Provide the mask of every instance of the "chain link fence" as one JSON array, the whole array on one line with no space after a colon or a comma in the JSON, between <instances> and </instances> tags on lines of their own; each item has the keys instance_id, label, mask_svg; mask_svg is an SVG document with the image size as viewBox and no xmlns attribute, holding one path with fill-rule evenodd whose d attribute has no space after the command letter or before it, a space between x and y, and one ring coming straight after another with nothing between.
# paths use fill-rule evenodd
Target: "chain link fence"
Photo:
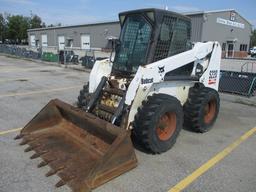
<instances>
[{"instance_id":1,"label":"chain link fence","mask_svg":"<svg viewBox=\"0 0 256 192\"><path fill-rule=\"evenodd\" d=\"M220 77L219 91L221 92L239 95L242 95L248 97L256 96L256 61L249 61L251 62L244 61L240 61L240 71L238 70L239 68L239 63L234 63L237 69L237 71L230 70L230 71L226 69L225 70L221 70Z\"/></svg>"},{"instance_id":2,"label":"chain link fence","mask_svg":"<svg viewBox=\"0 0 256 192\"><path fill-rule=\"evenodd\" d=\"M91 69L96 61L96 60L100 60L108 58L109 53L108 52L104 52L97 50L77 50L69 48L59 51L55 49L52 50L52 53L49 49L35 48L32 50L28 47L13 45L0 44L0 53L2 53L19 57L31 59L40 60L50 62L54 62L67 65L71 64L76 65L77 65L81 64L83 67ZM79 53L80 54L76 54L75 51ZM82 53L82 56L78 56L81 55Z\"/></svg>"},{"instance_id":3,"label":"chain link fence","mask_svg":"<svg viewBox=\"0 0 256 192\"><path fill-rule=\"evenodd\" d=\"M244 63L241 67L241 72L243 72L256 73L256 61L248 61Z\"/></svg>"},{"instance_id":4,"label":"chain link fence","mask_svg":"<svg viewBox=\"0 0 256 192\"><path fill-rule=\"evenodd\" d=\"M37 52L30 50L27 49L23 47L19 47L15 45L10 45L0 44L0 53L3 53L16 56L25 58L36 59L41 59L42 53L42 51L38 50Z\"/></svg>"}]
</instances>

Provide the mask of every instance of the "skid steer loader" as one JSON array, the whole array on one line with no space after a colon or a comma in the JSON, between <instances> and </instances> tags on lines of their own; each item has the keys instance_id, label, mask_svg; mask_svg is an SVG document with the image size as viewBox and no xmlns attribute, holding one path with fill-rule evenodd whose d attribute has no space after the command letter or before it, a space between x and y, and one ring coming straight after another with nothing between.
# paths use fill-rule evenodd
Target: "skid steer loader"
<instances>
[{"instance_id":1,"label":"skid steer loader","mask_svg":"<svg viewBox=\"0 0 256 192\"><path fill-rule=\"evenodd\" d=\"M56 184L57 188L65 184L71 187L73 191L88 191L135 167L137 162L130 136L139 141L146 151L155 154L165 152L173 146L180 131L184 125L198 132L206 132L211 128L217 117L219 109L219 102L218 89L220 70L221 48L218 42L194 43L189 42L190 38L191 24L189 18L169 11L156 9L144 9L120 13L121 35L115 46L115 57L95 62L90 74L89 83L82 89L78 98L78 108L56 99L49 102L21 131L15 139L22 139L21 145L29 144L25 152L33 150L36 152L31 158L41 157L43 160L38 166L50 165L51 169L45 176L56 174L62 179Z\"/></svg>"}]
</instances>

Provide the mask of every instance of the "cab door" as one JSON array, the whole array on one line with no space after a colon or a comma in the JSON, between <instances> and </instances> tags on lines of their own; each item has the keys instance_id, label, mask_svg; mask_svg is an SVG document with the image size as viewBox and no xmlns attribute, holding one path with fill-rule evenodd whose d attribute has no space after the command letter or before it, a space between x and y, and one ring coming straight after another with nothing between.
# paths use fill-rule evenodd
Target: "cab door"
<instances>
[{"instance_id":1,"label":"cab door","mask_svg":"<svg viewBox=\"0 0 256 192\"><path fill-rule=\"evenodd\" d=\"M63 36L59 36L58 39L58 46L59 50L64 50L65 46L65 37Z\"/></svg>"}]
</instances>

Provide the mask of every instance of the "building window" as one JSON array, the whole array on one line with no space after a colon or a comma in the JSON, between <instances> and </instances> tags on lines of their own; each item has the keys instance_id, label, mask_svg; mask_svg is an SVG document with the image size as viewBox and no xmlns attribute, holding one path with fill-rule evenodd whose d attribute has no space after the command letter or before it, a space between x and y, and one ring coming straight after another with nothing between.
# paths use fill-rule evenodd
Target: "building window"
<instances>
[{"instance_id":1,"label":"building window","mask_svg":"<svg viewBox=\"0 0 256 192\"><path fill-rule=\"evenodd\" d=\"M240 51L247 51L247 44L240 44Z\"/></svg>"},{"instance_id":2,"label":"building window","mask_svg":"<svg viewBox=\"0 0 256 192\"><path fill-rule=\"evenodd\" d=\"M226 51L226 43L222 43L222 51Z\"/></svg>"},{"instance_id":3,"label":"building window","mask_svg":"<svg viewBox=\"0 0 256 192\"><path fill-rule=\"evenodd\" d=\"M30 45L33 47L37 46L36 45L35 35L30 35Z\"/></svg>"},{"instance_id":4,"label":"building window","mask_svg":"<svg viewBox=\"0 0 256 192\"><path fill-rule=\"evenodd\" d=\"M67 47L68 47L72 48L73 46L73 39L68 39L67 42Z\"/></svg>"},{"instance_id":5,"label":"building window","mask_svg":"<svg viewBox=\"0 0 256 192\"><path fill-rule=\"evenodd\" d=\"M35 46L37 47L41 46L39 44L40 42L37 38L35 41Z\"/></svg>"},{"instance_id":6,"label":"building window","mask_svg":"<svg viewBox=\"0 0 256 192\"><path fill-rule=\"evenodd\" d=\"M42 40L42 47L47 47L48 45L47 35L45 34L44 34L41 36Z\"/></svg>"},{"instance_id":7,"label":"building window","mask_svg":"<svg viewBox=\"0 0 256 192\"><path fill-rule=\"evenodd\" d=\"M83 49L87 50L91 49L90 44L90 35L86 34L81 34L81 49Z\"/></svg>"}]
</instances>

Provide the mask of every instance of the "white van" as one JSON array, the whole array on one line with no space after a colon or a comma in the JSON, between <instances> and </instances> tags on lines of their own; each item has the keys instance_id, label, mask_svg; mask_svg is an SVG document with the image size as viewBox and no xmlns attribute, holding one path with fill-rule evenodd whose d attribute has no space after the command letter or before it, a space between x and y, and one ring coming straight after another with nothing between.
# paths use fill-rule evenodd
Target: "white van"
<instances>
[{"instance_id":1,"label":"white van","mask_svg":"<svg viewBox=\"0 0 256 192\"><path fill-rule=\"evenodd\" d=\"M256 55L256 46L254 46L254 47L250 49L249 54L252 56L250 57L255 57Z\"/></svg>"}]
</instances>

